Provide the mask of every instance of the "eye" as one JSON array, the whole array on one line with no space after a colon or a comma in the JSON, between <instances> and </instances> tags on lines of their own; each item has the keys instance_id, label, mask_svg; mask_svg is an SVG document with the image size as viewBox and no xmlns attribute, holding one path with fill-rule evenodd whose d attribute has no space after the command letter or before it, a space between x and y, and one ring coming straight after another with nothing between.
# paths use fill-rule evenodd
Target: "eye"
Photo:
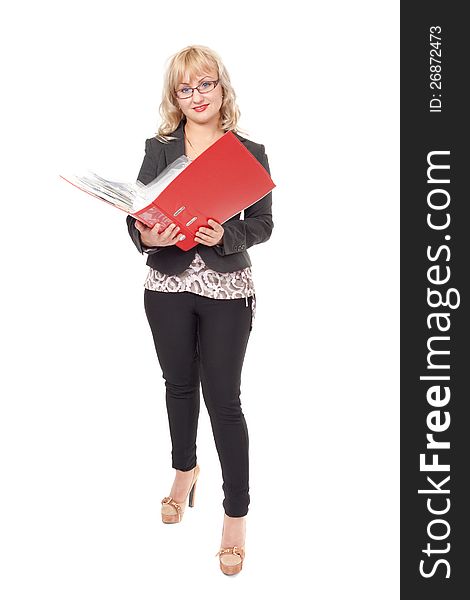
<instances>
[{"instance_id":1,"label":"eye","mask_svg":"<svg viewBox=\"0 0 470 600\"><path fill-rule=\"evenodd\" d=\"M201 85L201 87L207 87L211 85L211 82L205 81L207 82L203 82Z\"/></svg>"},{"instance_id":2,"label":"eye","mask_svg":"<svg viewBox=\"0 0 470 600\"><path fill-rule=\"evenodd\" d=\"M186 87L180 89L181 92L186 93L190 91L190 88Z\"/></svg>"}]
</instances>

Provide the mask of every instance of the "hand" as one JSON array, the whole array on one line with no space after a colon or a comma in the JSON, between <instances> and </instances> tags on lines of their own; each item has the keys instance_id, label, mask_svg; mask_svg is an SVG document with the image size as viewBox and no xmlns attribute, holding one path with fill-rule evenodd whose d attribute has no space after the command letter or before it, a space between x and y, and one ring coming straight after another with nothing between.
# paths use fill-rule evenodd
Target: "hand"
<instances>
[{"instance_id":1,"label":"hand","mask_svg":"<svg viewBox=\"0 0 470 600\"><path fill-rule=\"evenodd\" d=\"M181 236L177 234L181 228L172 222L161 235L159 232L162 228L162 224L157 222L153 228L147 226L143 223L137 220L135 222L135 227L139 230L143 244L148 247L161 246L167 246L174 245L179 241L181 241Z\"/></svg>"},{"instance_id":2,"label":"hand","mask_svg":"<svg viewBox=\"0 0 470 600\"><path fill-rule=\"evenodd\" d=\"M208 219L208 223L210 227L200 227L196 233L194 241L195 241L204 245L211 246L217 245L222 240L224 233L224 229L222 225L212 219Z\"/></svg>"}]
</instances>

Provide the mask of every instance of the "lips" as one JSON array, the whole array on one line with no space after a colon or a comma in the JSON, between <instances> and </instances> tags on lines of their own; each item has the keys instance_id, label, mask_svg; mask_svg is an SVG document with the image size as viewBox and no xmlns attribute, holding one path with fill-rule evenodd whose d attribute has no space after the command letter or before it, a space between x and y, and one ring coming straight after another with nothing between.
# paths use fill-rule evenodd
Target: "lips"
<instances>
[{"instance_id":1,"label":"lips","mask_svg":"<svg viewBox=\"0 0 470 600\"><path fill-rule=\"evenodd\" d=\"M198 112L200 112L205 109L208 105L207 103L206 105L202 105L200 106L194 107L194 111L195 110Z\"/></svg>"}]
</instances>

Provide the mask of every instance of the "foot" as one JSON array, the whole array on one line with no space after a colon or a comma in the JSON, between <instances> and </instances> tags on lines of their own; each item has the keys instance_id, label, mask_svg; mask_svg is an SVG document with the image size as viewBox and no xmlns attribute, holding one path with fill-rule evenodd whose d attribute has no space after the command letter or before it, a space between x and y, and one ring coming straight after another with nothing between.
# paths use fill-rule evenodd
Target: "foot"
<instances>
[{"instance_id":1,"label":"foot","mask_svg":"<svg viewBox=\"0 0 470 600\"><path fill-rule=\"evenodd\" d=\"M185 500L186 500L190 490L190 488L194 473L194 469L188 471L174 470L176 471L175 478L173 485L170 492L170 495L176 503L180 504L184 504Z\"/></svg>"},{"instance_id":2,"label":"foot","mask_svg":"<svg viewBox=\"0 0 470 600\"><path fill-rule=\"evenodd\" d=\"M246 517L230 517L224 513L224 519L221 546L222 548L226 548L234 546L242 547L245 545L246 529Z\"/></svg>"}]
</instances>

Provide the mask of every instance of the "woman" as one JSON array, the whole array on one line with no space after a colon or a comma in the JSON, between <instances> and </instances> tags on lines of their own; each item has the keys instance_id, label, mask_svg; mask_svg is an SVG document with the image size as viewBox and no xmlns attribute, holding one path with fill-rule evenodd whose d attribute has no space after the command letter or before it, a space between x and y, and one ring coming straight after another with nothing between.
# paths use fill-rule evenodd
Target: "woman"
<instances>
[{"instance_id":1,"label":"woman","mask_svg":"<svg viewBox=\"0 0 470 600\"><path fill-rule=\"evenodd\" d=\"M173 224L160 234L158 224L150 228L128 215L127 222L130 235L139 251L148 253L147 264L150 268L145 282L144 304L166 386L166 401L172 444L172 465L176 472L170 494L162 500L162 519L164 523L181 522L189 495L189 506L194 506L194 492L200 469L196 459L196 436L200 402L199 389L201 385L222 470L224 499L224 515L221 545L218 553L221 570L228 575L241 571L245 552L246 516L250 500L249 487L248 432L240 401L240 386L242 366L255 312L255 292L247 247L269 240L273 228L271 192L245 210L243 221L240 213L222 224L209 219L208 227L199 227L195 237L197 246L186 252L176 247L180 229ZM147 185L170 163L183 153L193 160L228 131L232 131L270 173L263 145L248 140L237 133L238 109L228 73L217 54L205 46L192 46L186 48L171 57L165 76L163 98L160 108L163 120L156 137L146 140L146 151L138 180Z\"/></svg>"}]
</instances>

